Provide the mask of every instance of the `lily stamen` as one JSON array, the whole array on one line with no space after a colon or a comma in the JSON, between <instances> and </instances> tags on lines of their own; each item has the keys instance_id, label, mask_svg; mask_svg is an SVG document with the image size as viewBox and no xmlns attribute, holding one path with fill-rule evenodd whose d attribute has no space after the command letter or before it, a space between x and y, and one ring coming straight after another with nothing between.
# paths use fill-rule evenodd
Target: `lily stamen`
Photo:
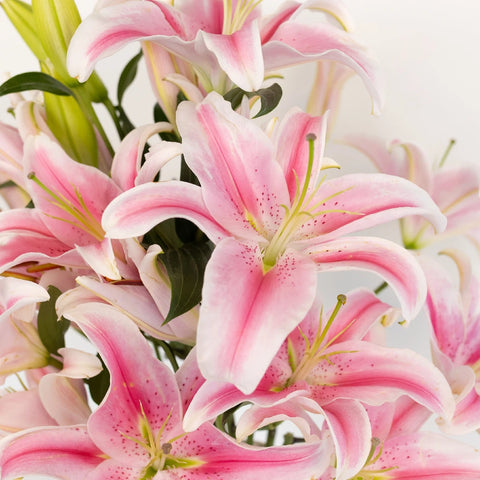
<instances>
[{"instance_id":1,"label":"lily stamen","mask_svg":"<svg viewBox=\"0 0 480 480\"><path fill-rule=\"evenodd\" d=\"M80 229L93 236L96 240L101 241L105 238L105 233L99 222L91 213L86 205L81 193L77 188L74 188L75 194L79 203L81 208L79 208L73 204L70 200L60 193L56 193L50 189L38 179L34 172L30 172L27 177L33 181L52 198L51 204L56 206L71 216L75 220L69 220L61 217L45 214L51 218L68 223Z\"/></svg>"}]
</instances>

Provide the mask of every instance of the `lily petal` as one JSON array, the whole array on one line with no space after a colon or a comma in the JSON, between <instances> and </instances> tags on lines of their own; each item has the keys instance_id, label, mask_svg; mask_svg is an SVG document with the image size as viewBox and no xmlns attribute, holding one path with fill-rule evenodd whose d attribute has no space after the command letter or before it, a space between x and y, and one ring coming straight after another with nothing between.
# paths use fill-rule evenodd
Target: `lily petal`
<instances>
[{"instance_id":1,"label":"lily petal","mask_svg":"<svg viewBox=\"0 0 480 480\"><path fill-rule=\"evenodd\" d=\"M399 300L404 317L408 322L417 315L425 300L426 294L426 284L424 275L419 265L413 255L393 242L379 238L357 237L348 237L331 241L309 248L305 252L315 262L320 271L355 269L368 270L376 273L386 280L395 292Z\"/></svg>"},{"instance_id":2,"label":"lily petal","mask_svg":"<svg viewBox=\"0 0 480 480\"><path fill-rule=\"evenodd\" d=\"M102 454L91 440L84 425L65 427L37 428L15 436L8 437L0 443L1 452L0 461L3 480L12 480L30 474L41 474L58 478L67 478L71 480L83 480L97 465L103 461Z\"/></svg>"},{"instance_id":3,"label":"lily petal","mask_svg":"<svg viewBox=\"0 0 480 480\"><path fill-rule=\"evenodd\" d=\"M258 245L241 243L232 238L227 238L217 245L206 268L197 340L199 367L206 379L231 382L244 393L251 393L258 384L275 354L290 331L298 325L312 304L316 287L316 272L314 263L294 250L287 250L272 269L265 273ZM244 279L239 284L238 278Z\"/></svg>"},{"instance_id":4,"label":"lily petal","mask_svg":"<svg viewBox=\"0 0 480 480\"><path fill-rule=\"evenodd\" d=\"M171 181L160 183L151 183L140 185L118 196L105 210L103 217L102 224L107 236L113 238L128 238L142 235L162 221L172 217L188 219L199 226L212 241L216 243L229 234L224 230L222 226L213 219L204 204L200 187L182 182Z\"/></svg>"}]
</instances>

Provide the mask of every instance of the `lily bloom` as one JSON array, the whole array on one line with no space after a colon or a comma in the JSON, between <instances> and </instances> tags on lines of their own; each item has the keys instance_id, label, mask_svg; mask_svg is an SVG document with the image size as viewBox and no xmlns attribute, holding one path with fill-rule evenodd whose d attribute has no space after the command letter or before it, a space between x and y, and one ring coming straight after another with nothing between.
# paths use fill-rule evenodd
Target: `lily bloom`
<instances>
[{"instance_id":1,"label":"lily bloom","mask_svg":"<svg viewBox=\"0 0 480 480\"><path fill-rule=\"evenodd\" d=\"M480 470L480 452L474 448L438 434L418 430L427 418L424 411L406 397L401 397L396 402L388 403L378 407L368 407L368 413L372 427L372 438L371 447L368 458L363 467L352 476L351 480L369 479L382 480L428 480L433 478L440 480L475 480L479 478ZM334 467L327 471L317 480L336 480Z\"/></svg>"},{"instance_id":2,"label":"lily bloom","mask_svg":"<svg viewBox=\"0 0 480 480\"><path fill-rule=\"evenodd\" d=\"M432 243L450 237L465 234L476 246L480 246L480 172L477 166L472 164L458 165L451 167L441 165L436 168L432 166L420 148L414 144L397 141L392 141L388 146L376 138L352 135L345 139L347 144L359 150L369 158L380 172L399 176L406 178L415 183L427 191L447 219L447 226L443 232L437 232L423 219L419 217L409 217L401 220L402 237L405 247L412 249L421 249Z\"/></svg>"},{"instance_id":3,"label":"lily bloom","mask_svg":"<svg viewBox=\"0 0 480 480\"><path fill-rule=\"evenodd\" d=\"M362 77L373 98L375 111L379 109L382 102L376 64L367 50L357 42L355 38L341 28L327 22L306 23L300 20L302 12L320 11L345 28L350 22L345 7L340 3L321 0L310 0L306 2L283 2L275 13L267 17L263 17L260 10L260 1L233 0L176 1L174 5L160 0L132 0L117 2L105 2L84 20L72 38L68 52L67 63L70 74L83 82L88 78L98 60L113 53L129 42L138 40L160 46L187 63L191 64L204 90L208 92L214 90L223 94L235 85L247 91L259 90L267 73L289 66L322 59L339 62L353 69Z\"/></svg>"},{"instance_id":4,"label":"lily bloom","mask_svg":"<svg viewBox=\"0 0 480 480\"><path fill-rule=\"evenodd\" d=\"M295 330L287 337L255 391L246 395L229 383L199 379L192 390L184 394L184 402L188 407L183 423L187 430L194 429L202 422L214 418L219 414L243 402L254 404L242 415L237 425L237 438L242 439L261 427L280 420L292 420L308 440L319 432L308 412L323 415L335 444L337 480L347 480L363 466L368 457L372 436L370 422L364 405L378 405L407 395L431 411L442 412L448 417L453 413L454 402L448 385L441 372L422 356L406 349L389 348L367 341L369 332L381 320L389 322L392 308L363 288L347 294L346 304L338 310L339 305L324 317L322 306L318 302ZM190 379L200 378L194 355L190 355L177 373L179 384L190 385Z\"/></svg>"},{"instance_id":5,"label":"lily bloom","mask_svg":"<svg viewBox=\"0 0 480 480\"><path fill-rule=\"evenodd\" d=\"M429 289L426 304L428 315L432 328L432 352L434 361L446 376L456 397L456 408L454 416L450 421L443 419L438 421L446 431L456 434L463 434L480 428L480 314L478 300L480 285L478 274L472 272L470 260L458 251L447 251L456 263L460 274L460 288L453 282L449 271L433 259L422 257L420 261L425 272Z\"/></svg>"},{"instance_id":6,"label":"lily bloom","mask_svg":"<svg viewBox=\"0 0 480 480\"><path fill-rule=\"evenodd\" d=\"M148 479L157 478L171 479L184 478L209 479L215 476L227 480L255 480L267 474L286 480L293 478L307 480L322 473L327 465L321 444L308 444L264 449L241 446L207 422L192 433L186 433L182 428L182 409L179 390L173 373L162 363L153 356L152 350L135 325L111 306L95 304L84 304L64 313L80 326L99 351L111 375L111 385L103 402L90 417L86 425L69 428L34 429L4 441L0 461L3 478L7 480L31 473L49 474L71 479L104 480L108 478Z\"/></svg>"},{"instance_id":7,"label":"lily bloom","mask_svg":"<svg viewBox=\"0 0 480 480\"><path fill-rule=\"evenodd\" d=\"M183 101L178 110L177 119L186 161L201 183L201 187L177 181L151 183L138 186L118 197L105 209L102 224L109 238L125 238L142 235L161 221L173 217L184 217L197 224L216 245L206 269L197 338L199 365L205 378L232 382L246 394L253 391L285 338L299 323L312 305L317 287L317 271L357 268L376 272L388 281L399 297L405 317L409 320L415 316L424 300L426 292L423 274L412 255L392 242L376 238L344 235L410 214L426 215L439 229L443 228L444 219L426 192L406 180L386 175L348 175L329 180L322 176L322 155L324 146L325 120L292 110L271 138L253 122L232 111L230 104L213 91L200 105Z\"/></svg>"}]
</instances>

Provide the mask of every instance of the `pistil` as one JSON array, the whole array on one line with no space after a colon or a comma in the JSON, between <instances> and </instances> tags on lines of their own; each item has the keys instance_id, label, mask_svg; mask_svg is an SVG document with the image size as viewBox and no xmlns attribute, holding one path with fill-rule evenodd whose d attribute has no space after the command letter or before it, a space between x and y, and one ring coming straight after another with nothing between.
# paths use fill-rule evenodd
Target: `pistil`
<instances>
[{"instance_id":1,"label":"pistil","mask_svg":"<svg viewBox=\"0 0 480 480\"><path fill-rule=\"evenodd\" d=\"M285 386L287 387L302 379L307 378L310 372L318 363L323 358L328 358L328 356L341 352L333 352L327 356L323 353L328 346L337 338L335 337L325 344L323 345L326 336L341 307L346 303L346 296L342 294L337 296L337 303L325 325L322 329L322 314L320 315L319 324L316 335L312 344L310 342L306 336L301 332L305 342L305 353L298 366L291 365L293 371ZM293 352L289 352L289 357L293 358Z\"/></svg>"}]
</instances>

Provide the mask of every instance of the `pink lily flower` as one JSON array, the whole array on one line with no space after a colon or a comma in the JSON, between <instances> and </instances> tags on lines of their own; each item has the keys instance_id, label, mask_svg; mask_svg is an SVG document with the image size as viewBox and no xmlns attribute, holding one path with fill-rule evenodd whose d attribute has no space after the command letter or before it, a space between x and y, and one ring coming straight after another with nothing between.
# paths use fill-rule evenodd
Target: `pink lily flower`
<instances>
[{"instance_id":1,"label":"pink lily flower","mask_svg":"<svg viewBox=\"0 0 480 480\"><path fill-rule=\"evenodd\" d=\"M434 231L425 220L417 216L402 219L401 223L403 242L408 248L420 249L432 243L454 236L464 234L478 246L480 245L480 172L476 165L471 164L434 168L427 160L424 154L416 145L394 141L388 146L378 139L361 136L350 136L345 139L347 144L359 150L369 158L380 172L396 175L406 178L415 183L427 191L447 219L447 226L443 232Z\"/></svg>"},{"instance_id":2,"label":"pink lily flower","mask_svg":"<svg viewBox=\"0 0 480 480\"><path fill-rule=\"evenodd\" d=\"M470 260L458 251L449 251L448 253L456 262L460 275L460 289L452 280L451 273L437 262L432 259L421 257L421 263L425 272L429 289L426 304L428 314L432 328L432 353L435 364L442 370L450 384L456 399L456 409L452 420L444 419L438 421L446 431L458 434L463 434L480 428L480 314L478 300L480 284L478 276L471 271Z\"/></svg>"},{"instance_id":3,"label":"pink lily flower","mask_svg":"<svg viewBox=\"0 0 480 480\"><path fill-rule=\"evenodd\" d=\"M83 82L88 78L98 60L113 53L129 42L136 40L147 41L161 46L179 58L192 65L205 92L215 90L225 94L234 84L247 91L258 90L261 86L266 73L297 64L324 59L339 62L353 69L362 77L373 99L374 107L377 111L382 103L376 65L367 51L349 33L327 22L305 23L299 19L301 12L321 11L344 27L350 22L343 4L322 0L310 0L306 2L283 2L277 12L268 17L261 17L260 1L230 0L176 1L174 6L160 0L141 1L131 0L119 2L107 2L84 20L72 38L67 57L67 64L70 74Z\"/></svg>"},{"instance_id":4,"label":"pink lily flower","mask_svg":"<svg viewBox=\"0 0 480 480\"><path fill-rule=\"evenodd\" d=\"M254 405L242 415L237 427L237 438L244 438L259 428L275 421L288 419L296 423L308 440L313 434L318 436L318 429L309 418L307 412L323 414L335 444L337 479L348 479L364 465L369 453L372 433L367 413L361 402L370 405L378 405L407 395L433 412L444 412L447 417L453 413L454 402L448 385L441 372L420 355L405 349L389 348L363 340L370 330L380 319L385 322L391 314L391 307L380 301L371 293L365 290L357 290L348 295L346 303L337 314L337 308L323 319L322 306L317 304L297 328L286 339L255 391L247 396L229 383L199 379L197 362L191 354L177 373L179 384L190 385L189 379L198 378L193 391L188 390L183 394L184 402L188 407L183 423L187 430L194 429L202 422L214 418L220 413L242 402L250 402Z\"/></svg>"},{"instance_id":5,"label":"pink lily flower","mask_svg":"<svg viewBox=\"0 0 480 480\"><path fill-rule=\"evenodd\" d=\"M84 304L65 313L81 327L98 349L111 375L111 386L104 401L90 417L86 427L79 426L75 429L36 429L4 442L0 463L5 480L32 473L72 472L68 474L63 473L62 478L90 480L156 478L172 479L183 478L209 479L215 474L226 480L254 480L267 473L286 480L292 478L307 480L322 473L326 465L321 444L313 444L265 449L241 446L207 422L193 433L185 433L182 428L182 408L178 387L173 373L152 355L152 350L133 323L126 317L107 305ZM132 362L133 358L142 360L138 363Z\"/></svg>"},{"instance_id":6,"label":"pink lily flower","mask_svg":"<svg viewBox=\"0 0 480 480\"><path fill-rule=\"evenodd\" d=\"M352 479L364 479L387 480L395 479L410 480L429 480L433 478L440 480L450 480L454 478L460 480L474 480L480 477L480 452L474 448L438 434L417 430L425 420L425 414L404 397L393 403L387 403L378 407L369 407L368 411L372 427L372 443L368 459L363 467L353 475ZM325 473L317 480L335 480L335 471L333 467Z\"/></svg>"},{"instance_id":7,"label":"pink lily flower","mask_svg":"<svg viewBox=\"0 0 480 480\"><path fill-rule=\"evenodd\" d=\"M252 393L287 334L297 326L313 303L317 286L317 271L357 268L376 272L388 281L399 297L405 318L413 318L422 304L426 292L423 275L414 258L402 248L387 240L343 235L409 214L426 215L439 229L443 228L443 217L425 192L410 182L385 175L348 175L330 180L322 178L322 154L324 146L325 121L294 110L282 122L272 139L251 121L232 111L230 104L213 92L198 107L187 101L180 105L177 117L186 162L200 180L201 187L176 181L145 184L130 190L114 200L105 211L101 224L110 238L126 238L141 235L160 222L171 217L184 217L195 223L217 244L206 270L197 338L200 369L206 378L232 382L245 393Z\"/></svg>"}]
</instances>

